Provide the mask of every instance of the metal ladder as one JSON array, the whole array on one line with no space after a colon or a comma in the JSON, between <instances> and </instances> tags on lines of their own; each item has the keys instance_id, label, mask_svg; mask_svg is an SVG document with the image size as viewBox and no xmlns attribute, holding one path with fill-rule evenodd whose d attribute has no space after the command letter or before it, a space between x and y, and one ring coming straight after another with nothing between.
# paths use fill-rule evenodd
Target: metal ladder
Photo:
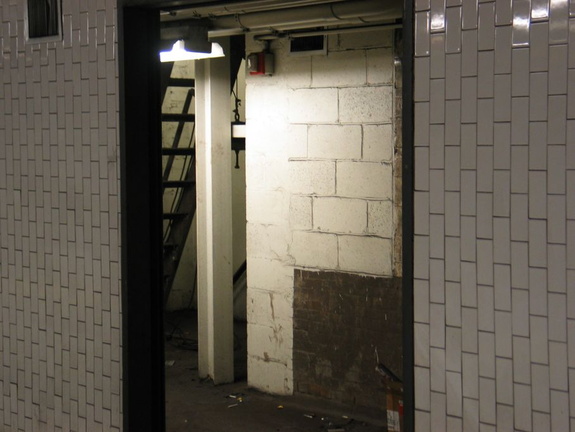
<instances>
[{"instance_id":1,"label":"metal ladder","mask_svg":"<svg viewBox=\"0 0 575 432\"><path fill-rule=\"evenodd\" d=\"M164 306L167 303L176 273L196 210L195 151L195 118L194 114L189 113L195 93L195 79L171 78L173 63L164 63L162 67L162 102L169 87L178 87L188 89L181 111L177 113L161 113L162 126L167 123L176 123L174 135L170 145L165 147L162 142L162 157L164 165L162 177L164 204L169 203L169 209L163 211L164 228L163 233L163 282ZM184 140L185 132L189 135L188 140Z\"/></svg>"},{"instance_id":2,"label":"metal ladder","mask_svg":"<svg viewBox=\"0 0 575 432\"><path fill-rule=\"evenodd\" d=\"M164 226L163 243L163 281L164 305L166 306L186 241L196 211L195 116L189 112L195 93L195 80L187 78L171 78L174 62L161 64L161 100L163 101L169 87L181 87L189 89L180 113L162 113L162 124L170 122L177 124L171 146L162 147L162 159L167 158L162 177L164 202L167 195L172 192L174 196L169 211L163 211ZM245 50L243 35L232 40L232 48L230 54L230 90L232 92ZM232 149L236 154L236 167L238 153L245 149L245 140L233 138L232 143ZM172 173L176 158L183 158L183 167L178 178L174 179ZM182 145L186 125L192 126L192 130L188 142ZM245 273L245 263L238 269Z\"/></svg>"}]
</instances>

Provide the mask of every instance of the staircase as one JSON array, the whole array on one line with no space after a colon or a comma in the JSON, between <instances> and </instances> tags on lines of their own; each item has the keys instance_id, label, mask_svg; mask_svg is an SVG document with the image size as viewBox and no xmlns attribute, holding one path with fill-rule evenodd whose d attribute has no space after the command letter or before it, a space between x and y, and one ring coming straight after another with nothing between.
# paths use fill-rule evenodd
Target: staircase
<instances>
[{"instance_id":1,"label":"staircase","mask_svg":"<svg viewBox=\"0 0 575 432\"><path fill-rule=\"evenodd\" d=\"M164 305L167 303L179 263L196 210L195 161L195 115L190 113L195 91L195 83L193 79L171 78L173 63L163 63L162 68L162 99L163 101L169 87L178 87L187 92L180 112L176 113L162 113L162 125L173 124L174 134L170 145L165 146L164 139L162 145L163 173L162 177L164 202L163 218L164 222L163 241L163 283Z\"/></svg>"},{"instance_id":2,"label":"staircase","mask_svg":"<svg viewBox=\"0 0 575 432\"><path fill-rule=\"evenodd\" d=\"M175 125L175 131L170 145L164 146L164 138L162 142L163 176L162 174L164 211L163 214L164 225L163 240L163 281L164 305L166 306L186 241L196 210L196 186L195 177L196 173L195 146L195 115L189 112L193 105L195 91L195 80L188 78L172 78L173 62L161 63L161 98L163 102L169 87L176 87L187 90L186 96L179 112L162 113L162 125L171 124ZM232 90L245 52L245 41L243 36L231 39L232 47L230 53L230 90ZM245 140L233 138L232 147L236 154L236 162L239 151L245 150ZM241 268L245 274L245 264Z\"/></svg>"}]
</instances>

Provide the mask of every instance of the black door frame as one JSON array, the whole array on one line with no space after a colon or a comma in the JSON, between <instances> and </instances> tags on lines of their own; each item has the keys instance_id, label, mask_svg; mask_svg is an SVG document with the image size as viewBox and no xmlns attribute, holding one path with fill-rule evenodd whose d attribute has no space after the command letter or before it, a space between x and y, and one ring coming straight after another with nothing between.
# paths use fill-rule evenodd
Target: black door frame
<instances>
[{"instance_id":1,"label":"black door frame","mask_svg":"<svg viewBox=\"0 0 575 432\"><path fill-rule=\"evenodd\" d=\"M415 167L414 152L414 104L413 99L414 77L413 67L414 63L414 0L404 0L403 24L402 87L402 220L402 231L403 235L402 244L402 268L403 272L402 285L403 368L404 401L404 431L409 432L415 431L415 405L414 360L414 316L413 305L414 301L413 290L414 224L414 171Z\"/></svg>"},{"instance_id":2,"label":"black door frame","mask_svg":"<svg viewBox=\"0 0 575 432\"><path fill-rule=\"evenodd\" d=\"M160 74L158 61L160 25L157 9L130 5L158 3L153 0L118 0L118 52L120 79L120 123L122 274L123 372L123 432L165 432L165 392L163 334L162 247L161 149L157 144L161 139L160 106ZM411 432L415 430L414 382L413 284L413 228L414 214L413 193L414 189L413 118L413 0L404 0L402 76L403 83L402 126L403 141L402 168L403 279L404 431Z\"/></svg>"},{"instance_id":3,"label":"black door frame","mask_svg":"<svg viewBox=\"0 0 575 432\"><path fill-rule=\"evenodd\" d=\"M123 432L161 432L165 430L164 349L163 342L162 246L161 147L157 144L161 141L160 104L159 29L160 23L158 10L133 7L124 7L120 4L118 8L119 39L120 109L121 214L123 359Z\"/></svg>"}]
</instances>

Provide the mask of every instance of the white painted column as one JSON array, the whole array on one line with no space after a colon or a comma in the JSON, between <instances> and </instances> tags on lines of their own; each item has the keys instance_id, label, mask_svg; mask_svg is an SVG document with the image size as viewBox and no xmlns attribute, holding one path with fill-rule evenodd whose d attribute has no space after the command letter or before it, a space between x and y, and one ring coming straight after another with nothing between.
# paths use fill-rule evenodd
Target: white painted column
<instances>
[{"instance_id":1,"label":"white painted column","mask_svg":"<svg viewBox=\"0 0 575 432\"><path fill-rule=\"evenodd\" d=\"M234 381L233 337L233 273L231 175L231 137L229 43L226 39L222 45L228 57L196 61L196 139L197 219L198 287L198 341L199 373L200 377L211 377L216 385Z\"/></svg>"}]
</instances>

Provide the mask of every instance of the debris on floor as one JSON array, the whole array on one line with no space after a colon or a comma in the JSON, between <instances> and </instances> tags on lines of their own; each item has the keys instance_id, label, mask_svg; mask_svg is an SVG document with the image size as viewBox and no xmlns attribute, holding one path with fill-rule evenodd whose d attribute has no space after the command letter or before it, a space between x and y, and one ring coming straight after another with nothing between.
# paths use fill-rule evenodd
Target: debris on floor
<instances>
[{"instance_id":1,"label":"debris on floor","mask_svg":"<svg viewBox=\"0 0 575 432\"><path fill-rule=\"evenodd\" d=\"M196 352L182 349L175 343L166 343L165 359L174 362L170 368L166 362L166 432L188 432L192 431L213 432L365 432L386 432L386 406L382 407L380 414L376 417L368 417L366 414L311 398L297 396L282 396L265 394L249 387L245 380L247 353L234 359L241 367L234 371L241 378L234 383L216 385L211 376L203 377L198 373L198 357ZM197 315L189 317L189 325L197 325ZM187 322L182 320L181 325L184 331L177 335L185 334ZM174 316L174 321L178 321L181 314ZM246 345L245 335L242 344Z\"/></svg>"},{"instance_id":2,"label":"debris on floor","mask_svg":"<svg viewBox=\"0 0 575 432\"><path fill-rule=\"evenodd\" d=\"M328 417L322 417L321 419L324 423L323 428L325 428L327 432L346 432L356 430L357 427L361 428L367 426L367 424L363 422L358 422L354 419L346 415L341 416L342 421L333 421Z\"/></svg>"}]
</instances>

